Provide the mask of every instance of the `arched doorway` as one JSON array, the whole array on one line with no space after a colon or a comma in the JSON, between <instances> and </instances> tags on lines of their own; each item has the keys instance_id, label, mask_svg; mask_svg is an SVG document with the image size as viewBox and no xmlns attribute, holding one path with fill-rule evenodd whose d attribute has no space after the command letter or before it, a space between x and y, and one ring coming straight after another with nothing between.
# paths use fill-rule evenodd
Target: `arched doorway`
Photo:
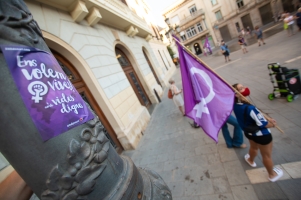
<instances>
[{"instance_id":1,"label":"arched doorway","mask_svg":"<svg viewBox=\"0 0 301 200\"><path fill-rule=\"evenodd\" d=\"M132 65L126 55L120 49L116 47L115 49L116 57L121 66L135 93L137 97L142 105L147 107L148 108L151 104L151 103L139 79L134 70Z\"/></svg>"},{"instance_id":2,"label":"arched doorway","mask_svg":"<svg viewBox=\"0 0 301 200\"><path fill-rule=\"evenodd\" d=\"M159 80L153 67L149 59L144 50L143 49L143 53L145 58L146 59L149 66L155 78L158 85L162 86Z\"/></svg>"},{"instance_id":3,"label":"arched doorway","mask_svg":"<svg viewBox=\"0 0 301 200\"><path fill-rule=\"evenodd\" d=\"M118 153L120 153L124 150L116 135L113 129L102 111L99 107L89 89L86 85L84 81L73 65L66 59L61 55L55 51L51 49L52 52L54 56L65 73L78 92L82 97L90 106L91 108L99 118L99 119L103 125L103 130L105 134L114 148L115 148Z\"/></svg>"},{"instance_id":4,"label":"arched doorway","mask_svg":"<svg viewBox=\"0 0 301 200\"><path fill-rule=\"evenodd\" d=\"M198 55L202 54L202 51L200 47L199 43L195 43L194 46L194 50L195 48L196 55Z\"/></svg>"}]
</instances>

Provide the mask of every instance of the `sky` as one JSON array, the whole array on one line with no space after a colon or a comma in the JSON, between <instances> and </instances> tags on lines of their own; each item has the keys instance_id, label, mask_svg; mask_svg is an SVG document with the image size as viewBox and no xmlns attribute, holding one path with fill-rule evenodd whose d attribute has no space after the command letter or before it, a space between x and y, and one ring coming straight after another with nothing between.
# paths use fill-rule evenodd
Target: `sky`
<instances>
[{"instance_id":1,"label":"sky","mask_svg":"<svg viewBox=\"0 0 301 200\"><path fill-rule=\"evenodd\" d=\"M178 0L145 0L145 2L149 5L154 17L156 20L158 25L163 28L167 25L166 24L164 21L164 17L161 15L162 11L174 3L180 1Z\"/></svg>"}]
</instances>

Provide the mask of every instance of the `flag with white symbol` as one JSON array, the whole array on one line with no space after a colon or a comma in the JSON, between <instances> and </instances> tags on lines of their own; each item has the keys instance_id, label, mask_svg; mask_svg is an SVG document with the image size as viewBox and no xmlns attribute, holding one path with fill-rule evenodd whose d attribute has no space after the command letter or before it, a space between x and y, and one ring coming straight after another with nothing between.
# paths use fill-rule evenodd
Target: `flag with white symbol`
<instances>
[{"instance_id":1,"label":"flag with white symbol","mask_svg":"<svg viewBox=\"0 0 301 200\"><path fill-rule=\"evenodd\" d=\"M222 80L212 71L206 67L206 65L197 60L184 50L182 46L177 42L180 60L180 65L182 80L184 99L185 112L186 116L194 120L204 131L204 132L216 142L218 142L218 135L219 131L231 113L233 108L234 98L235 94L229 85ZM176 37L176 40L180 41Z\"/></svg>"}]
</instances>

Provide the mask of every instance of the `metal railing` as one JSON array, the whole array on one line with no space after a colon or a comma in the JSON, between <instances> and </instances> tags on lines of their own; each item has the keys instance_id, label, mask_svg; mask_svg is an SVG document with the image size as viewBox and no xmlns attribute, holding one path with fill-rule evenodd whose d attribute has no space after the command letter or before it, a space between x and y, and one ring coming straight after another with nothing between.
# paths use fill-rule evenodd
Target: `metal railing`
<instances>
[{"instance_id":1,"label":"metal railing","mask_svg":"<svg viewBox=\"0 0 301 200\"><path fill-rule=\"evenodd\" d=\"M184 18L185 19L180 20L180 24L179 25L181 26L192 20L197 17L201 15L204 15L204 11L201 9L200 9L195 12L191 13L191 15Z\"/></svg>"}]
</instances>

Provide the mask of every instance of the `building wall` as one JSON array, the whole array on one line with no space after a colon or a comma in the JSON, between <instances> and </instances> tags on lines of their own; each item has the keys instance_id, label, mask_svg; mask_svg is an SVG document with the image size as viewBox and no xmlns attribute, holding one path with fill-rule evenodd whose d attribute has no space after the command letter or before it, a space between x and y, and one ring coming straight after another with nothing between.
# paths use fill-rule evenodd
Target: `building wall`
<instances>
[{"instance_id":1,"label":"building wall","mask_svg":"<svg viewBox=\"0 0 301 200\"><path fill-rule=\"evenodd\" d=\"M66 57L72 52L68 59L76 68L83 78L114 130L124 149L132 149L136 147L141 137L141 133L145 128L150 118L150 116L146 108L141 105L137 97L115 55L115 47L120 46L129 59L135 71L149 98L152 103L157 103L158 101L154 94L153 88L156 88L162 96L162 89L156 82L153 74L144 57L142 49L145 49L149 54L149 58L159 70L155 70L164 83L171 73L167 77L165 71L159 69L164 68L158 59L156 53L157 48L163 50L167 48L163 43L154 45L143 38L127 36L125 32L108 27L99 23L92 27L89 26L85 20L80 23L74 22L69 13L32 1L26 1L27 4L35 19L43 31L46 41L51 40L54 50ZM154 51L151 46L157 46Z\"/></svg>"}]
</instances>

